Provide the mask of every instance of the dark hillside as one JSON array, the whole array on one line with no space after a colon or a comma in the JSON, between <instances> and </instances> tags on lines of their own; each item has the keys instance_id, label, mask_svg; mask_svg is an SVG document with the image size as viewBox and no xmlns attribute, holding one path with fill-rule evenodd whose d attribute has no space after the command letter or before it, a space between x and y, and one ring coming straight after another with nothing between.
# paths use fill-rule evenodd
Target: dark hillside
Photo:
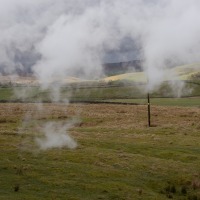
<instances>
[{"instance_id":1,"label":"dark hillside","mask_svg":"<svg viewBox=\"0 0 200 200\"><path fill-rule=\"evenodd\" d=\"M125 62L111 63L105 63L103 66L104 71L105 75L109 76L113 75L122 74L128 72L138 71L142 71L142 61L140 60L134 60L132 61Z\"/></svg>"}]
</instances>

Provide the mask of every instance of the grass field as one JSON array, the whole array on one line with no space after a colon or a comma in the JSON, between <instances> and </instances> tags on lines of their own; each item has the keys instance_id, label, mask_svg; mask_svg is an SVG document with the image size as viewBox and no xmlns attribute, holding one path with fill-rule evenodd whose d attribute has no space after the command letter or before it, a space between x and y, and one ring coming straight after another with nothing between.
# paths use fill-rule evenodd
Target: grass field
<instances>
[{"instance_id":1,"label":"grass field","mask_svg":"<svg viewBox=\"0 0 200 200\"><path fill-rule=\"evenodd\" d=\"M141 105L88 104L74 104L68 105L64 103L34 103L43 101L50 102L50 90L41 91L38 87L14 87L0 88L0 101L5 103L0 103L0 200L42 199L61 200L93 200L97 199L118 200L131 200L135 199L154 200L162 200L170 198L180 200L200 200L200 194L200 96L200 86L186 83L186 87L195 98L170 98L174 95L165 82L161 87L151 93L151 113L152 127L147 127L147 110L144 85L111 85L92 87L61 88L61 99L67 99L77 101L87 101L131 103L136 103ZM50 122L64 124L75 118L77 122L69 131L70 135L77 141L78 147L72 150L64 148L41 151L35 143L35 138L41 136L41 130L45 123ZM19 103L8 103L14 101ZM59 131L60 127L55 130Z\"/></svg>"},{"instance_id":2,"label":"grass field","mask_svg":"<svg viewBox=\"0 0 200 200\"><path fill-rule=\"evenodd\" d=\"M199 107L200 109L200 97L196 97L194 98L150 98L151 103L152 105L169 106L179 106L192 107L190 106ZM124 103L130 103L143 104L141 105L147 104L147 99L112 99L108 100L105 100L105 102L112 102L117 103L115 102Z\"/></svg>"},{"instance_id":3,"label":"grass field","mask_svg":"<svg viewBox=\"0 0 200 200\"><path fill-rule=\"evenodd\" d=\"M127 83L120 82L104 84L99 83L94 86L93 85L80 86L82 85L76 85L72 87L62 87L58 99L54 98L50 90L42 90L38 87L0 87L0 101L3 102L39 102L50 102L55 99L59 101L60 100L67 99L71 101L113 101L113 100L117 102L121 99L127 102L141 102L145 101L146 95L146 86L143 84ZM152 101L155 103L158 102L158 105L162 105L163 101L163 105L167 105L168 100L170 105L174 103L178 106L184 104L184 101L189 102L192 104L197 105L198 101L198 98L192 99L191 98L187 99L172 99L177 97L177 92L185 97L200 97L200 84L198 83L185 82L182 90L175 85L171 86L168 82L164 82L160 87L151 92L151 98L158 98ZM166 100L162 99L167 96Z\"/></svg>"},{"instance_id":4,"label":"grass field","mask_svg":"<svg viewBox=\"0 0 200 200\"><path fill-rule=\"evenodd\" d=\"M76 104L66 107L65 104L45 104L40 112L37 108L41 105L33 104L7 104L0 104L0 200L45 199L67 199L71 200L94 199L121 199L130 200L135 199L156 200L163 200L169 198L191 200L200 199L200 135L200 108L196 108L152 106L152 119L153 127L147 128L147 119L146 106L116 105L103 105ZM81 120L74 127L70 129L70 134L77 141L78 145L77 149L71 150L65 148L61 149L54 149L46 151L39 151L34 143L34 138L39 135L39 130L43 123L50 121L57 121L65 123L69 118L76 116Z\"/></svg>"}]
</instances>

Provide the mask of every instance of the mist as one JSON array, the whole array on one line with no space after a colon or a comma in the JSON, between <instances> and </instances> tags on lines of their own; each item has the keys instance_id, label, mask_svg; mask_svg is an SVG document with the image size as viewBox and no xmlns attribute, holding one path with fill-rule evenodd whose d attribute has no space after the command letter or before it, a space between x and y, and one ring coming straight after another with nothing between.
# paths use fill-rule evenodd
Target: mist
<instances>
[{"instance_id":1,"label":"mist","mask_svg":"<svg viewBox=\"0 0 200 200\"><path fill-rule=\"evenodd\" d=\"M112 61L118 60L119 52L124 60L130 60L131 56L131 52L133 52L132 59L136 57L144 60L144 69L146 70L149 82L153 85L162 81L164 74L164 69L180 63L186 63L199 62L200 38L200 2L197 0L186 1L188 0L154 0L150 1L142 0L123 0L108 1L102 0L86 0L82 1L78 0L60 0L56 1L50 0L39 1L23 0L9 0L7 1L1 0L2 6L0 8L0 29L1 33L0 44L1 48L0 53L1 57L0 66L4 71L14 73L19 69L25 69L30 68L39 79L41 84L47 87L52 78L59 80L66 76L75 75L81 70L83 76L97 78L102 74L102 64L105 59ZM128 53L122 49L123 45L127 39L130 41ZM109 58L109 52L112 56Z\"/></svg>"},{"instance_id":2,"label":"mist","mask_svg":"<svg viewBox=\"0 0 200 200\"><path fill-rule=\"evenodd\" d=\"M44 124L41 131L42 131L42 137L38 137L35 139L36 143L41 150L47 150L53 148L57 148L68 147L69 149L73 149L77 147L77 143L76 142L67 132L73 125L73 123L72 122L68 122L64 124L55 122L48 122Z\"/></svg>"},{"instance_id":3,"label":"mist","mask_svg":"<svg viewBox=\"0 0 200 200\"><path fill-rule=\"evenodd\" d=\"M98 79L103 75L102 66L105 61L113 62L121 60L126 61L137 58L143 61L143 68L146 73L148 82L148 89L153 89L163 82L167 77L176 76L167 72L168 69L179 64L200 62L200 0L194 0L109 0L45 0L41 1L37 0L0 0L1 5L0 10L0 30L1 34L0 41L0 69L1 73L16 74L20 71L32 72L39 81L41 87L45 89L50 88L52 92L52 101L60 101L60 88L63 84L61 80L70 76L93 79ZM44 144L44 149L56 146L50 138L51 132L44 131L46 139L37 141L39 145ZM60 139L54 138L61 146L65 145L61 142L71 140L63 133L68 131L64 127L62 131ZM51 130L53 126L47 124L43 130ZM182 88L184 84L180 84ZM55 82L58 84L51 84Z\"/></svg>"}]
</instances>

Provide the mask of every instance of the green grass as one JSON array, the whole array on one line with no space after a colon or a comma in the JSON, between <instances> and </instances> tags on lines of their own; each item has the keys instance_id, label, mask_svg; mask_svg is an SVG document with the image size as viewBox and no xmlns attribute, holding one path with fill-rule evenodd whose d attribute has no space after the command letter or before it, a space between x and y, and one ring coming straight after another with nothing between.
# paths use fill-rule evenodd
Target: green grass
<instances>
[{"instance_id":1,"label":"green grass","mask_svg":"<svg viewBox=\"0 0 200 200\"><path fill-rule=\"evenodd\" d=\"M13 95L13 88L9 87L11 88L0 88L0 100L2 101L3 100L7 101L11 99Z\"/></svg>"},{"instance_id":2,"label":"green grass","mask_svg":"<svg viewBox=\"0 0 200 200\"><path fill-rule=\"evenodd\" d=\"M95 100L104 99L117 98L124 97L122 98L135 97L140 97L142 94L140 90L141 89L134 86L128 86L124 87L118 86L120 87L102 87L98 88L98 87L94 88L90 87L82 88L61 88L60 99L84 100ZM49 90L39 90L41 89L35 87L31 88L30 86L29 88L23 87L19 87L17 88L0 88L0 100L11 101L9 100L20 101L33 101L31 102L38 101L48 101L53 100L53 96L51 91ZM23 95L17 95L15 94L25 94Z\"/></svg>"},{"instance_id":3,"label":"green grass","mask_svg":"<svg viewBox=\"0 0 200 200\"><path fill-rule=\"evenodd\" d=\"M151 98L150 100L152 105L167 106L186 106L190 107L191 106L200 107L200 97L195 97L197 98ZM105 102L114 102L125 103L129 103L144 104L142 105L147 104L147 99L111 99L109 100L105 100Z\"/></svg>"},{"instance_id":4,"label":"green grass","mask_svg":"<svg viewBox=\"0 0 200 200\"><path fill-rule=\"evenodd\" d=\"M119 82L113 85L108 84L107 86L99 87L91 87L93 86L81 87L82 88L76 87L69 88L61 87L60 100L67 99L74 101L90 101L111 102L146 104L145 85L141 84L137 85L126 85L122 86ZM178 106L193 106L200 107L200 85L186 82L182 94L186 97L182 98L175 98L176 93L176 89L173 90L167 82L165 82L158 88L151 92L151 105ZM53 100L51 90L42 90L37 87L15 87L11 88L7 87L8 88L0 88L0 101L7 102L5 101L28 102L39 102L43 101L45 102L49 102ZM190 98L190 96L194 96L194 98Z\"/></svg>"},{"instance_id":5,"label":"green grass","mask_svg":"<svg viewBox=\"0 0 200 200\"><path fill-rule=\"evenodd\" d=\"M147 128L145 107L140 106L86 105L82 107L78 106L72 106L68 108L70 114L63 112L63 105L45 105L44 111L47 112L45 120L52 120L52 115L54 112L54 118L58 120L65 116L70 116L75 109L82 109L80 116L82 120L82 124L76 126L70 130L71 134L78 142L78 148L74 150L69 150L65 148L38 152L33 142L37 129L33 126L28 125L23 128L22 120L25 113L34 110L33 105L26 105L22 104L12 105L2 104L1 106L1 113L6 112L6 118L0 115L0 134L1 138L0 143L0 199L5 200L37 199L41 200L46 199L78 199L82 200L105 199L121 199L130 200L134 199L161 200L168 199L169 194L175 199L183 199L187 200L195 196L200 198L200 188L193 189L195 181L200 182L200 140L199 133L200 127L199 120L200 114L198 109L171 108L170 110L163 107L155 107L152 116L153 123L157 126L151 128ZM38 126L44 121L44 119L38 116L35 125ZM182 188L186 188L186 193L185 195ZM175 187L176 193L170 188ZM15 191L16 187L20 190Z\"/></svg>"}]
</instances>

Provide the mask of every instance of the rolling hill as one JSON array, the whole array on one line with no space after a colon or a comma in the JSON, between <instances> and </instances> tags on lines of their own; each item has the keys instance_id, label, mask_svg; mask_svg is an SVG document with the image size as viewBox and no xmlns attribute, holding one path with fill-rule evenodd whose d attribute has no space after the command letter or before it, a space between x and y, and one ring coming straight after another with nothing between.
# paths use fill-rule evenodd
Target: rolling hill
<instances>
[{"instance_id":1,"label":"rolling hill","mask_svg":"<svg viewBox=\"0 0 200 200\"><path fill-rule=\"evenodd\" d=\"M185 81L190 79L193 75L200 73L200 63L194 63L196 64L184 65L175 67L165 72L168 72L165 74L169 74L173 76L165 76L167 77L165 79L166 81L171 80L171 79L171 77L173 77L172 79L174 80L181 80ZM112 81L125 80L139 82L145 82L147 81L145 72L135 72L131 73L126 73L118 75L110 76L103 79L105 81ZM170 79L168 78L170 77Z\"/></svg>"},{"instance_id":2,"label":"rolling hill","mask_svg":"<svg viewBox=\"0 0 200 200\"><path fill-rule=\"evenodd\" d=\"M108 65L107 66L107 72L108 74L112 74L112 69L114 74L118 73L121 69L122 74L112 75L108 75L105 77L98 80L88 80L77 77L67 77L61 80L58 78L54 77L54 79L53 79L48 82L52 84L60 83L64 85L75 83L79 85L90 84L90 85L106 82L104 83L115 81L131 81L141 83L145 83L147 82L147 78L145 72L141 71L141 69L139 66L139 61L135 62L129 61L131 62L121 63L115 63ZM166 77L163 79L167 81L172 80L182 80L184 81L189 80L196 75L199 77L200 71L200 63L193 63L195 64L183 65L172 68L167 71L166 72ZM0 78L0 84L2 85L13 86L11 85L18 86L39 86L39 80L35 77L33 75L29 74L28 76L11 76L1 75ZM138 68L134 68L137 66L138 64ZM135 72L130 72L130 71L134 71ZM133 70L138 69L135 71ZM129 73L126 72L129 71Z\"/></svg>"}]
</instances>

